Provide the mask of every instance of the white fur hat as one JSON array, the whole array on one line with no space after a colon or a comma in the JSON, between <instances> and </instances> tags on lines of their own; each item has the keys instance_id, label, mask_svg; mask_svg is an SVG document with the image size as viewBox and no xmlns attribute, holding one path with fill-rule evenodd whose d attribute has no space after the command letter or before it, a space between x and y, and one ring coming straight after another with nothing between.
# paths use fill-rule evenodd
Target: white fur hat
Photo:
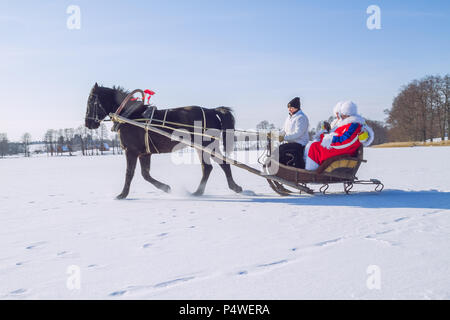
<instances>
[{"instance_id":1,"label":"white fur hat","mask_svg":"<svg viewBox=\"0 0 450 320\"><path fill-rule=\"evenodd\" d=\"M343 102L341 101L339 101L335 106L333 109L333 115L338 114L336 113L340 114L341 112L341 106Z\"/></svg>"},{"instance_id":2,"label":"white fur hat","mask_svg":"<svg viewBox=\"0 0 450 320\"><path fill-rule=\"evenodd\" d=\"M346 102L342 102L340 110L341 115L354 116L358 114L357 110L357 106L354 102L350 101L344 101Z\"/></svg>"}]
</instances>

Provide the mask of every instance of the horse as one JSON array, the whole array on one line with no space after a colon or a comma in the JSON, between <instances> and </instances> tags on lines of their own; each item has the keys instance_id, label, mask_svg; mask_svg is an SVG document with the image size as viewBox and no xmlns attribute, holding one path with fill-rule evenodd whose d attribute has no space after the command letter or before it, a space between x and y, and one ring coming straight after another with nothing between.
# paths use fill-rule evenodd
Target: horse
<instances>
[{"instance_id":1,"label":"horse","mask_svg":"<svg viewBox=\"0 0 450 320\"><path fill-rule=\"evenodd\" d=\"M151 155L156 154L170 153L180 149L180 143L161 135L131 124L121 123L118 130L121 146L125 151L127 166L123 190L115 199L125 199L128 195L138 159L140 163L141 173L144 179L159 189L167 193L171 190L170 186L155 179L150 175ZM226 130L234 130L235 120L231 109L227 107L207 108L196 106L187 106L160 110L155 107L152 113L151 121L170 122L172 127L189 131L189 135L195 131L194 124L201 123L202 127L223 132L223 145L225 150L230 150L230 146L234 143L234 139L227 138ZM96 82L88 97L85 121L85 126L90 129L97 129L105 118L111 113L115 113L121 103L129 93L120 87L111 88L99 86ZM242 188L233 180L230 165L221 161L208 153L198 151L202 169L202 177L199 185L193 195L198 196L203 194L210 174L212 170L211 158L218 163L224 172L230 189L237 193L242 192ZM142 103L136 108L130 109L136 102L128 101L123 110L132 110L131 114L127 115L127 119L142 119L148 106ZM211 143L202 138L202 145L206 146Z\"/></svg>"}]
</instances>

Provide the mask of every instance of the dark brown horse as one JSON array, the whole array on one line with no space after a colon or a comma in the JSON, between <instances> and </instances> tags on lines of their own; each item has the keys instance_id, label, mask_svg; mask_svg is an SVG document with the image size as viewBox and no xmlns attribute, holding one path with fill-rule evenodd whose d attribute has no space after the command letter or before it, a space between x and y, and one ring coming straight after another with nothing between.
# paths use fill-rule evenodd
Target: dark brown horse
<instances>
[{"instance_id":1,"label":"dark brown horse","mask_svg":"<svg viewBox=\"0 0 450 320\"><path fill-rule=\"evenodd\" d=\"M169 186L151 177L150 172L150 162L152 154L169 153L180 149L180 143L153 132L148 131L148 139L146 139L146 130L130 124L121 124L118 129L121 145L125 149L127 164L125 182L122 192L115 198L122 199L127 197L138 159L139 158L142 176L156 187L166 192L171 192ZM194 125L201 124L201 127L214 128L217 132L234 129L235 120L230 108L220 107L212 109L191 106L162 110L155 109L152 113L152 122L160 123L163 121L171 123L171 128L183 129L190 134L195 131ZM90 129L96 129L109 113L114 113L129 93L117 87L109 88L100 86L96 83L92 89L88 98L85 125ZM219 164L225 173L229 188L238 193L242 191L241 187L234 182L229 164L224 163L207 153L199 152L203 175L199 185L193 195L202 195L212 169L211 158ZM126 104L124 110L129 112L127 119L143 119L143 113L148 110L148 106L141 103L137 106L135 102L131 101ZM223 134L224 149L229 151L234 141L226 138L227 134ZM202 140L202 146L208 146L212 141ZM174 131L166 128L162 129L168 132Z\"/></svg>"}]
</instances>

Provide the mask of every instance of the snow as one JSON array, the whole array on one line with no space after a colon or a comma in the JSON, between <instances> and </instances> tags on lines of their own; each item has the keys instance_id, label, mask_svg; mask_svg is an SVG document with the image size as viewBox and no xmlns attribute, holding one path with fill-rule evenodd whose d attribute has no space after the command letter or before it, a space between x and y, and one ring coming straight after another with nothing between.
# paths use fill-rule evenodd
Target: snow
<instances>
[{"instance_id":1,"label":"snow","mask_svg":"<svg viewBox=\"0 0 450 320\"><path fill-rule=\"evenodd\" d=\"M143 180L137 167L128 200L113 200L121 191L125 173L125 156L111 155L87 157L42 157L0 159L0 299L450 299L450 191L449 164L450 148L446 147L365 149L367 163L363 164L358 175L361 179L378 178L386 185L382 193L369 192L373 187L356 186L360 192L349 195L342 194L342 186L335 186L333 194L291 197L280 197L271 190L265 180L233 167L234 179L247 191L238 195L229 190L223 172L215 165L203 197L191 197L201 177L199 164L187 164L171 155L156 155L152 157L152 176L172 186L172 194L165 194ZM79 277L74 280L73 268L79 271ZM254 163L257 154L247 160Z\"/></svg>"}]
</instances>

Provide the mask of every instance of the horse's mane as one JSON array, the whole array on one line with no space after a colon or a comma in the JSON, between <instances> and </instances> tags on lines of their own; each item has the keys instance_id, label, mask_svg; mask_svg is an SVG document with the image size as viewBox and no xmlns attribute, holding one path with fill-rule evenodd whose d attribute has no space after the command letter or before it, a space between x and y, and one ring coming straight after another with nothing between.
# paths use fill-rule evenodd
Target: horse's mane
<instances>
[{"instance_id":1,"label":"horse's mane","mask_svg":"<svg viewBox=\"0 0 450 320\"><path fill-rule=\"evenodd\" d=\"M124 88L120 86L115 86L115 84L112 88L112 90L117 91L115 92L122 94L120 95L125 95L125 96L129 94L130 92L131 91L127 90Z\"/></svg>"},{"instance_id":2,"label":"horse's mane","mask_svg":"<svg viewBox=\"0 0 450 320\"><path fill-rule=\"evenodd\" d=\"M102 85L98 85L98 90L97 92L103 96L108 99L112 99L111 103L121 103L122 100L131 92L120 86L107 87Z\"/></svg>"}]
</instances>

